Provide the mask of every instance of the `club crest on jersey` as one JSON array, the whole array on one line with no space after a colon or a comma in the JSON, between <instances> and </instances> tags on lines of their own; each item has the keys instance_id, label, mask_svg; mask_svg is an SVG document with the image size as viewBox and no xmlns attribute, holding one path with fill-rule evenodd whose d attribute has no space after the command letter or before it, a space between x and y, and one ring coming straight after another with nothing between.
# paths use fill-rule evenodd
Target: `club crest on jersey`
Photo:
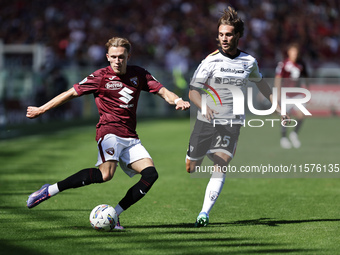
<instances>
[{"instance_id":1,"label":"club crest on jersey","mask_svg":"<svg viewBox=\"0 0 340 255\"><path fill-rule=\"evenodd\" d=\"M122 88L123 86L124 85L120 82L118 81L111 81L105 84L105 88L109 90L117 90Z\"/></svg>"},{"instance_id":2,"label":"club crest on jersey","mask_svg":"<svg viewBox=\"0 0 340 255\"><path fill-rule=\"evenodd\" d=\"M105 152L112 156L114 155L114 148L111 147L111 148L106 149Z\"/></svg>"},{"instance_id":3,"label":"club crest on jersey","mask_svg":"<svg viewBox=\"0 0 340 255\"><path fill-rule=\"evenodd\" d=\"M139 84L138 77L132 77L134 78L130 78L131 85L132 84L134 87L138 87Z\"/></svg>"},{"instance_id":4,"label":"club crest on jersey","mask_svg":"<svg viewBox=\"0 0 340 255\"><path fill-rule=\"evenodd\" d=\"M244 69L248 68L248 62L243 61L242 64Z\"/></svg>"}]
</instances>

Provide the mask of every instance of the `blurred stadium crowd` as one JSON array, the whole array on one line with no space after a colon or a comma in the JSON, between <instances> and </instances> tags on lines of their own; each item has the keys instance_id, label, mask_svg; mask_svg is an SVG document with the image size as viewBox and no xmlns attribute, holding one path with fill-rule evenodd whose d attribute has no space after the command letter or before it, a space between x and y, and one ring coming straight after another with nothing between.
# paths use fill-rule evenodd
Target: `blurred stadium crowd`
<instances>
[{"instance_id":1,"label":"blurred stadium crowd","mask_svg":"<svg viewBox=\"0 0 340 255\"><path fill-rule=\"evenodd\" d=\"M265 68L274 67L281 58L287 44L293 41L299 42L302 46L304 55L308 60L311 66L318 66L326 61L340 63L340 27L339 10L340 2L336 0L288 0L284 1L272 0L232 0L228 1L206 0L75 0L64 1L48 0L1 0L0 5L0 38L6 44L29 44L40 43L48 46L47 64L74 65L84 66L89 65L97 66L106 65L104 45L109 37L116 36L127 37L133 44L133 62L152 61L156 64L171 70L176 66L181 68L183 72L195 67L207 54L216 49L216 25L221 11L229 5L233 6L245 22L245 33L240 45L240 48L256 56L260 65Z\"/></svg>"}]
</instances>

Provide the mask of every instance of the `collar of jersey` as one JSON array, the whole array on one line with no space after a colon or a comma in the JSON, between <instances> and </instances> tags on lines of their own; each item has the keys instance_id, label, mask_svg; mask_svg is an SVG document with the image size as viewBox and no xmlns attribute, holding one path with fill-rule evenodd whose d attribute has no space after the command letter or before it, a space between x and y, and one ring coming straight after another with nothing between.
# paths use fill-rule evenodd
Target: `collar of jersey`
<instances>
[{"instance_id":1,"label":"collar of jersey","mask_svg":"<svg viewBox=\"0 0 340 255\"><path fill-rule=\"evenodd\" d=\"M229 54L224 52L221 47L220 49L219 47L219 51L222 55L231 59L235 59L236 58L240 55L241 51L238 49L237 48L237 53L234 55L233 56Z\"/></svg>"}]
</instances>

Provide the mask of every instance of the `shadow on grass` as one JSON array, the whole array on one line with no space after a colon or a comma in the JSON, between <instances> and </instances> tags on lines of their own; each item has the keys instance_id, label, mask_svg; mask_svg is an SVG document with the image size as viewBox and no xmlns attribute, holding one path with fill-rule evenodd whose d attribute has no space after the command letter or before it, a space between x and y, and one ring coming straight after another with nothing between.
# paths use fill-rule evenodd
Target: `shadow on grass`
<instances>
[{"instance_id":1,"label":"shadow on grass","mask_svg":"<svg viewBox=\"0 0 340 255\"><path fill-rule=\"evenodd\" d=\"M183 254L299 254L318 254L321 250L296 247L288 247L292 244L282 243L276 243L260 237L252 238L248 236L240 236L240 232L236 235L231 232L226 232L227 226L249 226L254 225L277 226L281 224L296 224L314 222L338 222L340 219L321 219L299 220L275 220L268 218L259 218L261 219L234 221L235 222L211 223L207 228L194 228L192 223L162 224L138 225L123 225L126 227L124 231L100 232L93 231L90 227L78 226L62 226L58 229L64 231L64 235L58 235L52 232L50 227L36 229L31 231L31 236L24 240L31 243L38 242L38 247L51 241L63 244L68 247L68 241L72 239L72 246L76 246L86 254L90 254L95 251L106 252L110 253L114 251L117 254L139 254L139 249L149 249L150 251L160 251L164 254L175 251L183 251ZM24 254L28 255L33 254L40 255L39 248L32 249L20 247L19 244L0 242L3 251L7 252L2 254ZM50 218L40 214L39 219L44 221L50 220ZM43 214L50 210L44 210L39 213ZM69 211L55 209L54 211ZM43 236L40 235L41 231L45 233ZM112 240L113 244L107 246ZM126 246L130 246L131 243L131 248L127 249ZM104 242L105 247L101 247ZM63 247L61 250L66 251Z\"/></svg>"},{"instance_id":2,"label":"shadow on grass","mask_svg":"<svg viewBox=\"0 0 340 255\"><path fill-rule=\"evenodd\" d=\"M257 219L249 220L245 220L230 222L221 222L213 223L209 224L209 226L213 226L234 225L247 226L252 225L263 225L275 227L285 224L299 224L303 223L322 222L340 222L340 219L315 219L295 220L274 220L270 218L261 218Z\"/></svg>"},{"instance_id":3,"label":"shadow on grass","mask_svg":"<svg viewBox=\"0 0 340 255\"><path fill-rule=\"evenodd\" d=\"M1 249L0 254L13 255L23 254L28 255L39 255L46 254L41 252L40 252L35 249L24 248L19 246L16 244L14 245L10 244L7 242L0 240L0 245Z\"/></svg>"},{"instance_id":4,"label":"shadow on grass","mask_svg":"<svg viewBox=\"0 0 340 255\"><path fill-rule=\"evenodd\" d=\"M243 220L231 222L223 222L209 223L209 227L217 227L235 225L243 226L256 225L262 225L271 226L275 227L284 224L298 224L302 223L321 222L340 222L340 219L316 219L294 220L274 220L270 218L258 218L260 219L247 220ZM164 228L168 229L175 228L191 228L198 229L196 228L195 228L193 223L181 223L177 224L172 224L150 225L134 225L129 227L134 228ZM204 229L208 229L210 228L206 228Z\"/></svg>"}]
</instances>

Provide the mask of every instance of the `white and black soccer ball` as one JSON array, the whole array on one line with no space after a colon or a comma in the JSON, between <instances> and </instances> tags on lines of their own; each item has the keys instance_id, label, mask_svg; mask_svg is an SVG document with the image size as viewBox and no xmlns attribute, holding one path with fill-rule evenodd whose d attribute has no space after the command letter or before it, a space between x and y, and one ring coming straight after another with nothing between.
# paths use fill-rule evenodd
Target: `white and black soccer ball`
<instances>
[{"instance_id":1,"label":"white and black soccer ball","mask_svg":"<svg viewBox=\"0 0 340 255\"><path fill-rule=\"evenodd\" d=\"M118 216L115 210L112 206L106 204L102 204L97 206L91 211L90 216L90 220L91 226L95 229L99 231L111 231L116 225L118 221Z\"/></svg>"}]
</instances>

